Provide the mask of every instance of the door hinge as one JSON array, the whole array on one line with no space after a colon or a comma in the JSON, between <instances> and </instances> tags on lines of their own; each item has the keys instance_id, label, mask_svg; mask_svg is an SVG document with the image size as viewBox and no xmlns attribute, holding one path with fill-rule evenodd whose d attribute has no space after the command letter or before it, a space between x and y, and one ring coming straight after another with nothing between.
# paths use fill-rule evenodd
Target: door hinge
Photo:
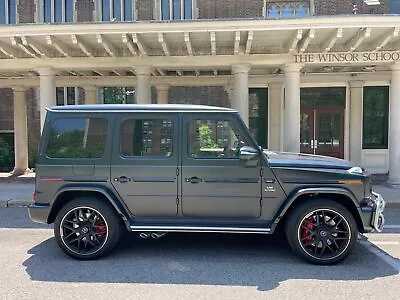
<instances>
[{"instance_id":1,"label":"door hinge","mask_svg":"<svg viewBox=\"0 0 400 300\"><path fill-rule=\"evenodd\" d=\"M176 171L176 176L179 176L179 168L177 168Z\"/></svg>"},{"instance_id":2,"label":"door hinge","mask_svg":"<svg viewBox=\"0 0 400 300\"><path fill-rule=\"evenodd\" d=\"M263 204L263 200L264 199L260 198L260 205L262 208Z\"/></svg>"},{"instance_id":3,"label":"door hinge","mask_svg":"<svg viewBox=\"0 0 400 300\"><path fill-rule=\"evenodd\" d=\"M179 205L179 198L177 196L176 201L176 205Z\"/></svg>"},{"instance_id":4,"label":"door hinge","mask_svg":"<svg viewBox=\"0 0 400 300\"><path fill-rule=\"evenodd\" d=\"M260 171L260 177L263 177L263 168L261 168Z\"/></svg>"}]
</instances>

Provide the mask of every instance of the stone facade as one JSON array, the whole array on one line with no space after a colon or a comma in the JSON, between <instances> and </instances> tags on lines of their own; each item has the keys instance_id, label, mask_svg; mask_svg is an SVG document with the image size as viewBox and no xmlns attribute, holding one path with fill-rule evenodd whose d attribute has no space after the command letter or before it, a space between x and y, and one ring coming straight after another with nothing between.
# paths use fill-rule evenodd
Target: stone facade
<instances>
[{"instance_id":1,"label":"stone facade","mask_svg":"<svg viewBox=\"0 0 400 300\"><path fill-rule=\"evenodd\" d=\"M18 22L21 23L33 23L35 22L36 4L36 0L19 0L18 3L17 9L18 15Z\"/></svg>"},{"instance_id":2,"label":"stone facade","mask_svg":"<svg viewBox=\"0 0 400 300\"><path fill-rule=\"evenodd\" d=\"M94 18L94 11L95 7L94 2L93 0L77 0L75 4L77 22L89 22L94 21L93 16Z\"/></svg>"}]
</instances>

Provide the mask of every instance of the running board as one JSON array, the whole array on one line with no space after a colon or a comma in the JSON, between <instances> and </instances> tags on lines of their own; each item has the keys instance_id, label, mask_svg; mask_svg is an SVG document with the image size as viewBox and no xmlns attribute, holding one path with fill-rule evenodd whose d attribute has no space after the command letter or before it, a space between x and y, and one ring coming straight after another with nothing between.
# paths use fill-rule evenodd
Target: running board
<instances>
[{"instance_id":1,"label":"running board","mask_svg":"<svg viewBox=\"0 0 400 300\"><path fill-rule=\"evenodd\" d=\"M140 226L130 226L130 231L147 232L191 232L226 233L244 233L265 234L271 234L271 228L252 228L230 227L208 227L186 226L144 226L138 225Z\"/></svg>"}]
</instances>

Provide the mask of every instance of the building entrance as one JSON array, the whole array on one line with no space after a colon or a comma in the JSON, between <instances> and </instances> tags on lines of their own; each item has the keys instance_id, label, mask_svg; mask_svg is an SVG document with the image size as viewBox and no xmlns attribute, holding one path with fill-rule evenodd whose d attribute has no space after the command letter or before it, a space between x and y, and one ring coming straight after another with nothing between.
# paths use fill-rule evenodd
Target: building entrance
<instances>
[{"instance_id":1,"label":"building entrance","mask_svg":"<svg viewBox=\"0 0 400 300\"><path fill-rule=\"evenodd\" d=\"M331 156L331 157L344 158L344 122L345 100L345 88L305 88L301 90L301 104L300 127L300 151L304 153Z\"/></svg>"}]
</instances>

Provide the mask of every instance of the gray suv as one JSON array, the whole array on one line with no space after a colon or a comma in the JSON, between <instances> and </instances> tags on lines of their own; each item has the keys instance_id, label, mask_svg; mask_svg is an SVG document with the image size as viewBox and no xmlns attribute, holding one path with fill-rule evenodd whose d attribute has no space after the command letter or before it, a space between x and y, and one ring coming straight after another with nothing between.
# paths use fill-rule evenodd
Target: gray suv
<instances>
[{"instance_id":1,"label":"gray suv","mask_svg":"<svg viewBox=\"0 0 400 300\"><path fill-rule=\"evenodd\" d=\"M169 232L210 232L271 234L282 229L292 249L302 258L315 264L332 264L342 261L353 249L359 232L381 231L384 223L383 211L385 203L381 196L371 191L370 177L362 168L344 160L325 157L291 153L279 153L261 149L252 137L237 111L224 108L187 105L90 105L54 107L48 109L40 145L33 205L28 210L33 221L54 224L54 233L59 246L66 254L78 259L93 259L110 253L125 230L139 232L142 238L158 238Z\"/></svg>"}]
</instances>

